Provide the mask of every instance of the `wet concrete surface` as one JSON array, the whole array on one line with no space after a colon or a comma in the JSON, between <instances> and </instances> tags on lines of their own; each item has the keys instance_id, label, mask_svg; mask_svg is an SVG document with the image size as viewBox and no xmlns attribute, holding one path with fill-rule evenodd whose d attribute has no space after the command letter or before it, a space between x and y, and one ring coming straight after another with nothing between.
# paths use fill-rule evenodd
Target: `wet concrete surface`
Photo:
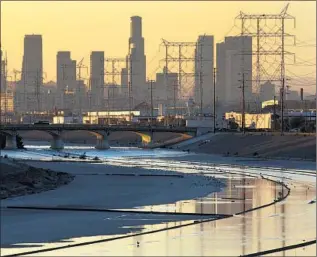
<instances>
[{"instance_id":1,"label":"wet concrete surface","mask_svg":"<svg viewBox=\"0 0 317 257\"><path fill-rule=\"evenodd\" d=\"M49 256L72 256L76 255L99 256L161 256L165 255L176 256L240 256L282 247L316 239L316 203L312 202L316 197L315 176L299 173L293 170L242 169L230 167L226 168L188 163L182 163L174 168L186 173L204 172L206 176L213 176L225 182L227 186L222 192L213 193L205 197L168 204L137 207L132 210L184 212L219 214L233 214L233 217L205 222L198 224L193 224L193 220L184 221L180 220L166 220L158 224L147 222L137 226L129 226L129 228L138 230L131 233L130 237L105 242L93 243L102 238L115 238L123 235L104 235L75 238L70 238L67 243L55 242L42 244L40 249L53 249L32 255ZM312 245L271 254L267 256L316 256L316 245ZM264 179L266 178L284 182L290 189L290 193L286 199L264 208L243 214L234 215L243 211L269 204L286 195L288 189L275 182ZM6 254L27 252L36 249L33 247L11 249ZM72 245L90 241L93 244L53 250L54 247ZM151 164L152 168L162 169L162 161ZM126 221L132 216L122 218L122 227L126 227ZM140 166L149 167L148 162L139 163ZM181 226L175 229L170 229L176 226ZM158 230L162 231L147 234ZM148 215L148 219L154 216ZM192 225L180 227L187 224ZM165 163L166 166L172 167Z\"/></svg>"}]
</instances>

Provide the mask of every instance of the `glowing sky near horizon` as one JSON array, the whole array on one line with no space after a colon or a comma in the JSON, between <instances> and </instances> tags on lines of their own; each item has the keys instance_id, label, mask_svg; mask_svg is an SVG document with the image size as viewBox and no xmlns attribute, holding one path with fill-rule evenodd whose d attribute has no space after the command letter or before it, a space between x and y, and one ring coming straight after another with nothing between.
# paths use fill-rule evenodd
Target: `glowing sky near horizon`
<instances>
[{"instance_id":1,"label":"glowing sky near horizon","mask_svg":"<svg viewBox=\"0 0 317 257\"><path fill-rule=\"evenodd\" d=\"M89 1L59 2L49 1L43 2L7 1L1 3L1 38L2 49L7 52L9 73L14 69L21 70L23 51L23 39L25 34L43 34L43 48L44 70L46 74L46 80L56 80L56 53L60 50L71 50L73 59L80 61L84 56L84 63L89 66L89 53L94 50L105 51L106 57L123 57L127 54L130 23L130 16L137 15L143 17L143 36L145 40L145 48L148 66L147 75L150 79L154 77L155 72L159 66L159 60L163 58L164 47L159 47L162 38L172 41L196 41L198 36L204 33L214 35L216 43L222 41L225 35L236 35L240 34L238 22L234 28L235 18L241 11L248 13L278 13L283 9L287 2L217 2L213 1L207 2L175 2L171 1L161 2L105 2ZM316 45L316 2L290 2L288 13L296 17L296 28L290 27L288 33L296 35L297 39L312 45ZM314 64L316 63L316 46L292 48L288 50L296 53L297 61L306 60ZM291 67L293 73L299 76L315 77L316 65Z\"/></svg>"}]
</instances>

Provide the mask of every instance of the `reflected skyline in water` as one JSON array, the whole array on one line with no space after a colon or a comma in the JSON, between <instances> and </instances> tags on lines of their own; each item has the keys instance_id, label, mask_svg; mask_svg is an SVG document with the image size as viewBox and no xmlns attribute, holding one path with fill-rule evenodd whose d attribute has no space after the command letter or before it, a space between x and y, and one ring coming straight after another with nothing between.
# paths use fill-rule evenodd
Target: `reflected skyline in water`
<instances>
[{"instance_id":1,"label":"reflected skyline in water","mask_svg":"<svg viewBox=\"0 0 317 257\"><path fill-rule=\"evenodd\" d=\"M237 216L223 220L213 221L152 234L135 236L130 238L104 243L70 249L51 252L52 254L60 255L83 254L89 256L95 255L102 256L121 256L125 255L142 256L168 255L175 256L189 255L196 256L234 256L247 254L264 251L269 249L282 247L310 240L316 239L316 224L312 223L315 219L315 206L307 204L304 200L308 200L315 197L315 190L307 190L307 187L296 185L299 189L295 189L288 199L278 204L242 215ZM315 256L316 250L316 245L309 246L268 255L269 256L301 256ZM266 199L261 199L261 189L256 194L259 202L266 202ZM178 225L183 222L172 222L165 225L167 227ZM274 198L276 190L272 188L270 194ZM149 226L143 226L147 230L154 229ZM302 202L298 207L298 201ZM137 242L141 243L137 248ZM37 255L45 256L45 253ZM266 190L264 186L262 189Z\"/></svg>"},{"instance_id":2,"label":"reflected skyline in water","mask_svg":"<svg viewBox=\"0 0 317 257\"><path fill-rule=\"evenodd\" d=\"M226 186L221 192L213 193L207 196L190 200L185 200L170 204L146 206L140 206L132 210L187 212L221 214L234 214L270 203L287 193L280 184L270 181L261 179L260 173L265 174L265 177L283 181L291 188L291 194L283 201L267 207L229 218L190 225L174 229L168 229L175 226L193 223L193 220L183 221L178 220L156 224L132 226L130 228L138 228L133 237L106 242L33 254L43 256L51 255L62 256L68 255L107 256L120 256L127 255L140 256L171 255L178 256L182 255L211 256L233 256L249 254L300 243L316 239L316 204L308 204L311 200L316 198L316 189L314 177L300 176L290 171L272 170L215 166L211 164L192 162L175 161L168 159L140 159L136 157L117 160L111 159L106 163L129 166L136 163L145 169L162 169L173 170L181 172L202 174L220 179ZM16 253L78 243L118 237L123 235L105 235L76 238L69 238L70 242L61 242L43 243L40 247L2 248L3 254ZM268 255L269 256L315 256L316 250L316 245L309 246ZM136 235L141 232L147 232L167 228L167 230L150 234ZM125 221L133 216L121 217L123 228ZM236 174L228 174L229 169ZM254 178L247 175L253 173ZM150 213L146 218L151 219ZM136 242L140 242L139 248Z\"/></svg>"}]
</instances>

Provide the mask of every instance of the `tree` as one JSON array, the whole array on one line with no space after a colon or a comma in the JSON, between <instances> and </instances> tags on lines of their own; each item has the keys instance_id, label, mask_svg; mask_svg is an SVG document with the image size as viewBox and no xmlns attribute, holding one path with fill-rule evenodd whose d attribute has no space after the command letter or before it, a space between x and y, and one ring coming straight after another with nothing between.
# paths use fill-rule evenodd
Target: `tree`
<instances>
[{"instance_id":1,"label":"tree","mask_svg":"<svg viewBox=\"0 0 317 257\"><path fill-rule=\"evenodd\" d=\"M19 149L25 149L22 138L21 136L17 135L16 138L16 142L18 150Z\"/></svg>"},{"instance_id":2,"label":"tree","mask_svg":"<svg viewBox=\"0 0 317 257\"><path fill-rule=\"evenodd\" d=\"M238 129L239 126L238 123L236 123L234 119L230 119L229 122L229 128L232 129Z\"/></svg>"},{"instance_id":3,"label":"tree","mask_svg":"<svg viewBox=\"0 0 317 257\"><path fill-rule=\"evenodd\" d=\"M296 118L292 118L290 121L290 125L292 129L295 128L299 128L303 125L305 121L303 117L294 117Z\"/></svg>"},{"instance_id":4,"label":"tree","mask_svg":"<svg viewBox=\"0 0 317 257\"><path fill-rule=\"evenodd\" d=\"M5 147L6 142L6 138L5 135L0 134L0 149L4 149Z\"/></svg>"}]
</instances>

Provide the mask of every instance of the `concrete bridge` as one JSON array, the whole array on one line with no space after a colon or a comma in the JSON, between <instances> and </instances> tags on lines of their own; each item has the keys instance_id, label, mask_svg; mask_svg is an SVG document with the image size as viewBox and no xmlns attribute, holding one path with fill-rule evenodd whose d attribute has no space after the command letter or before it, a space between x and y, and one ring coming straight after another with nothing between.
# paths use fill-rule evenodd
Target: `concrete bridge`
<instances>
[{"instance_id":1,"label":"concrete bridge","mask_svg":"<svg viewBox=\"0 0 317 257\"><path fill-rule=\"evenodd\" d=\"M154 132L170 132L182 134L186 134L192 136L197 136L197 128L179 127L153 126L138 126L134 125L118 126L97 125L91 124L48 124L50 125L42 124L4 124L0 126L0 133L6 136L6 144L5 149L16 149L16 136L19 131L44 131L52 136L51 145L52 149L64 149L63 132L68 131L87 131L92 134L96 136L97 140L95 148L98 149L106 149L110 148L108 141L108 137L111 132L120 131L130 131L135 133L141 136L143 145L148 145L152 143L153 135Z\"/></svg>"}]
</instances>

